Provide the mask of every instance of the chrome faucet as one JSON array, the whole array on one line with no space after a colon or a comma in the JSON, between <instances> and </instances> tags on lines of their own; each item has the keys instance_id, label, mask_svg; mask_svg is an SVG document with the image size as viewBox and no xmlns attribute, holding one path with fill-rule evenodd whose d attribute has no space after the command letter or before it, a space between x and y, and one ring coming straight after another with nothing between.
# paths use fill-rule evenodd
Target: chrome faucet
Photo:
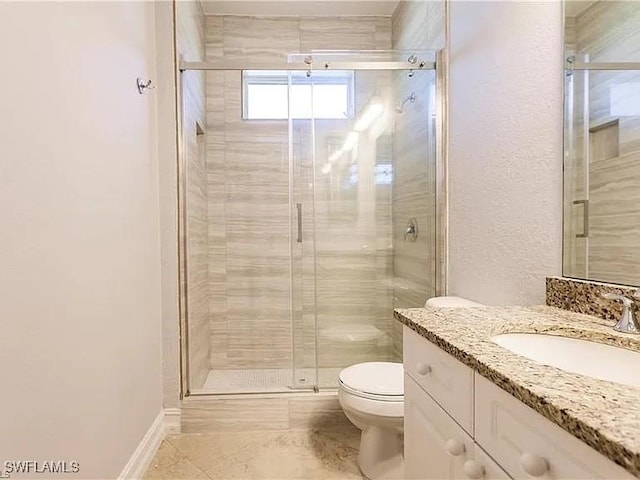
<instances>
[{"instance_id":1,"label":"chrome faucet","mask_svg":"<svg viewBox=\"0 0 640 480\"><path fill-rule=\"evenodd\" d=\"M602 297L610 300L621 301L622 303L622 313L621 317L613 328L618 332L634 334L640 334L640 325L638 321L635 317L632 309L634 302L633 300L623 295L611 293L603 293ZM636 299L640 299L640 288L632 295Z\"/></svg>"}]
</instances>

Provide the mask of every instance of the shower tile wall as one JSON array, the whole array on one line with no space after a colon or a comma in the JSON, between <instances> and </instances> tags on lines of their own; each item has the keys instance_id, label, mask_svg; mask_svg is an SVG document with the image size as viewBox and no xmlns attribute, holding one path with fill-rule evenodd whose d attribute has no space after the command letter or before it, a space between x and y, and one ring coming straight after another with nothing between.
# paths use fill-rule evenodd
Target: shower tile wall
<instances>
[{"instance_id":1,"label":"shower tile wall","mask_svg":"<svg viewBox=\"0 0 640 480\"><path fill-rule=\"evenodd\" d=\"M571 166L565 179L565 218L564 263L564 275L635 285L640 284L640 245L636 226L640 223L640 129L640 109L624 114L614 112L611 89L617 85L635 85L634 90L629 89L627 97L617 101L619 105L636 106L640 104L637 87L640 83L640 72L591 72L589 79L589 124L586 129L581 115L577 112L574 130L575 140L570 159ZM574 18L568 18L565 25L567 53L590 54L590 61L629 61L640 58L640 10L636 2L610 2L598 1ZM571 203L579 199L589 198L590 212L588 251L585 239L576 238L575 234L582 231L582 206ZM578 105L583 103L583 76L578 73L575 77L577 95L573 97ZM585 159L583 144L585 129L589 134L590 150ZM585 162L588 162L589 179L587 192L585 190ZM612 251L618 252L614 259L611 255Z\"/></svg>"},{"instance_id":2,"label":"shower tile wall","mask_svg":"<svg viewBox=\"0 0 640 480\"><path fill-rule=\"evenodd\" d=\"M207 72L207 182L209 237L208 273L209 277L210 363L211 369L264 368L291 368L292 338L290 317L288 125L286 121L242 121L241 116L241 72ZM336 18L263 18L228 16L207 16L206 21L206 59L284 61L288 53L318 49L391 49L391 19L386 17ZM319 200L317 238L319 323L323 326L364 322L362 306L375 306L365 311L367 324L385 324L389 330L393 324L391 312L391 291L387 282L385 291L378 288L390 274L391 251L387 249L382 256L365 252L360 244L348 242L348 232L338 239L327 218L323 218L323 205ZM327 362L348 362L338 349L330 350L328 342L320 352ZM377 220L378 228L390 235L390 211L382 212ZM315 330L308 328L304 334L304 345L312 346ZM335 279L337 270L341 281L326 282L325 271ZM323 183L317 183L318 197L322 201ZM353 305L349 308L335 308L340 304ZM296 134L304 135L303 125ZM384 309L376 309L375 305L384 305Z\"/></svg>"},{"instance_id":3,"label":"shower tile wall","mask_svg":"<svg viewBox=\"0 0 640 480\"><path fill-rule=\"evenodd\" d=\"M393 236L394 308L422 307L426 299L435 293L435 206L435 157L431 152L426 140L434 135L428 131L434 128L433 119L429 115L429 90L425 72L417 72L411 79L404 73L395 73L394 78L394 91L398 102L415 91L417 102L407 105L402 115L398 116L395 130L393 155L394 159L393 208ZM394 13L392 21L393 39L393 48L397 50L426 50L443 48L445 43L445 2L408 2L401 2ZM408 220L414 216L417 220L420 235L415 242L405 241L403 237ZM396 323L393 331L394 355L397 360L402 359L402 326Z\"/></svg>"},{"instance_id":4,"label":"shower tile wall","mask_svg":"<svg viewBox=\"0 0 640 480\"><path fill-rule=\"evenodd\" d=\"M183 161L183 172L186 182L186 260L188 265L187 276L188 293L187 300L188 315L189 363L190 384L192 388L200 388L205 382L209 369L210 346L209 339L209 311L208 307L209 279L207 258L208 252L207 198L205 140L207 129L205 114L205 81L204 74L200 72L186 72L183 76L184 101L183 106L183 126L185 146L185 157ZM205 48L204 14L199 2L182 1L178 3L177 28L177 41L179 54L187 61L203 61Z\"/></svg>"}]
</instances>

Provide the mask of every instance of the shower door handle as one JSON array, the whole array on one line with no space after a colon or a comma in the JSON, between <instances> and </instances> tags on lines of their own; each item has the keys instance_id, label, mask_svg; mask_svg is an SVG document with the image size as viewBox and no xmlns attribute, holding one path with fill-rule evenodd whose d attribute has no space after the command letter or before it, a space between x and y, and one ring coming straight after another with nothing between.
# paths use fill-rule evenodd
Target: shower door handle
<instances>
[{"instance_id":1,"label":"shower door handle","mask_svg":"<svg viewBox=\"0 0 640 480\"><path fill-rule=\"evenodd\" d=\"M297 241L298 243L302 243L302 206L301 202L296 204L297 214Z\"/></svg>"},{"instance_id":2,"label":"shower door handle","mask_svg":"<svg viewBox=\"0 0 640 480\"><path fill-rule=\"evenodd\" d=\"M577 238L589 238L589 199L583 200L574 200L572 204L577 205L583 204L583 229L582 233L579 233L574 236Z\"/></svg>"}]
</instances>

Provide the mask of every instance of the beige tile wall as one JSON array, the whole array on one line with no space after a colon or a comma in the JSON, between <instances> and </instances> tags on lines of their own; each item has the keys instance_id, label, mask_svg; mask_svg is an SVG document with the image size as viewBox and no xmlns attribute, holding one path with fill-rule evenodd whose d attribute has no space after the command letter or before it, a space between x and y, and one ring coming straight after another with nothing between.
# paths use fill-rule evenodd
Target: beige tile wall
<instances>
[{"instance_id":1,"label":"beige tile wall","mask_svg":"<svg viewBox=\"0 0 640 480\"><path fill-rule=\"evenodd\" d=\"M190 397L184 401L182 412L182 433L204 433L214 431L253 431L276 430L313 430L318 428L348 424L336 395L319 394L298 396L285 395L266 398L237 398L223 399L200 396Z\"/></svg>"},{"instance_id":2,"label":"beige tile wall","mask_svg":"<svg viewBox=\"0 0 640 480\"><path fill-rule=\"evenodd\" d=\"M294 292L297 316L293 339L290 312L288 125L286 121L242 121L241 116L241 78L239 72L207 72L207 173L209 257L210 368L290 368L293 342L297 366L313 366L315 355L315 322L313 314L313 261L308 253L311 243L309 191L305 197L305 253L296 252ZM368 225L367 251L361 242L350 242L348 232L358 208L356 200L336 201L330 194L329 178L316 184L316 251L318 315L319 328L352 322L383 325L389 331L392 324L389 278L391 252L388 248L390 233L389 190L376 189L375 212ZM206 21L206 59L285 60L288 53L320 49L389 49L391 45L391 19L386 17L340 18L262 18L227 16L207 16ZM332 340L318 340L321 366L344 364L381 355L378 343L357 348L335 347ZM310 132L308 124L297 122L294 138L300 165L296 174L309 176ZM318 149L335 135L344 137L346 127L338 122L316 130ZM375 85L358 93L363 103L368 101L367 92L391 82L378 78L361 84Z\"/></svg>"},{"instance_id":3,"label":"beige tile wall","mask_svg":"<svg viewBox=\"0 0 640 480\"><path fill-rule=\"evenodd\" d=\"M403 72L394 75L394 93L398 103L412 93L416 93L416 102L407 104L403 113L397 116L394 141L393 228L393 244L394 308L419 307L424 305L425 300L435 294L435 173L435 122L429 115L430 104L429 87L435 80L434 73L418 72L411 79ZM443 48L445 41L445 2L401 2L393 15L393 48L397 50L426 50ZM414 216L418 221L419 235L416 242L404 241L403 237L408 220ZM394 354L396 359L402 359L402 326L394 323Z\"/></svg>"},{"instance_id":4,"label":"beige tile wall","mask_svg":"<svg viewBox=\"0 0 640 480\"><path fill-rule=\"evenodd\" d=\"M565 240L564 271L565 275L626 284L640 284L640 181L640 111L632 116L617 116L611 112L610 88L617 84L639 84L640 76L639 72L591 72L589 80L589 124L585 127L582 117L576 114L573 132L575 138L565 179ZM600 2L595 3L575 18L568 19L566 33L567 49L580 54L589 54L592 61L631 61L640 57L640 5L636 2ZM587 198L590 205L589 240L575 238L575 234L582 230L582 206L572 204L573 200ZM584 74L577 73L573 76L576 87L575 103L580 106L583 102ZM588 190L585 190L585 162L588 162ZM589 154L585 156L584 135L588 135ZM620 103L632 103L631 98Z\"/></svg>"},{"instance_id":5,"label":"beige tile wall","mask_svg":"<svg viewBox=\"0 0 640 480\"><path fill-rule=\"evenodd\" d=\"M209 294L208 245L206 163L206 145L207 127L205 115L205 86L204 75L199 72L185 72L182 77L183 103L182 107L183 113L182 119L184 150L182 161L183 174L185 179L186 227L186 251L187 273L187 323L189 346L189 375L191 388L199 388L203 385L209 370L210 345L209 340L209 313L208 298ZM177 4L177 41L179 54L187 61L200 61L204 59L205 36L204 23L205 17L199 2L184 1Z\"/></svg>"},{"instance_id":6,"label":"beige tile wall","mask_svg":"<svg viewBox=\"0 0 640 480\"><path fill-rule=\"evenodd\" d=\"M289 292L287 125L270 122L244 122L241 118L241 78L239 72L207 72L207 117L216 133L209 138L207 171L209 198L209 235L211 355L210 368L270 368L288 366L291 356ZM209 17L207 21L207 59L274 58L278 48L287 48L290 36L285 28L281 35L275 35L275 31L290 22L265 19L260 30L245 17ZM265 43L265 31L275 39Z\"/></svg>"}]
</instances>

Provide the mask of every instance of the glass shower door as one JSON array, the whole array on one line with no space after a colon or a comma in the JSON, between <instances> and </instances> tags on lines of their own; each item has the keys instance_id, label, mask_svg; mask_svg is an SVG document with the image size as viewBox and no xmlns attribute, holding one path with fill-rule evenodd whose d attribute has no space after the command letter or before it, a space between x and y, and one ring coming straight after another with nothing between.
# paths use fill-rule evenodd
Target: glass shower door
<instances>
[{"instance_id":1,"label":"glass shower door","mask_svg":"<svg viewBox=\"0 0 640 480\"><path fill-rule=\"evenodd\" d=\"M434 248L433 93L433 53L378 52L314 53L314 66L306 62L306 55L297 55L295 68L290 64L217 60L209 62L181 62L181 149L180 153L181 245L185 393L198 394L278 393L336 387L338 372L352 363L401 359L401 327L393 318L393 306L420 306L434 292ZM404 236L408 218L420 226L416 236Z\"/></svg>"},{"instance_id":2,"label":"glass shower door","mask_svg":"<svg viewBox=\"0 0 640 480\"><path fill-rule=\"evenodd\" d=\"M292 344L292 368L291 389L317 389L317 343L316 324L315 279L316 274L315 261L314 188L315 184L314 155L313 90L313 80L304 73L291 71L289 75L289 153L290 190L291 294Z\"/></svg>"},{"instance_id":3,"label":"glass shower door","mask_svg":"<svg viewBox=\"0 0 640 480\"><path fill-rule=\"evenodd\" d=\"M318 388L336 388L340 370L352 364L370 361L402 361L401 325L393 319L393 307L398 306L418 306L435 293L435 174L436 154L435 103L435 70L423 70L371 68L371 62L406 60L408 55L396 51L355 54L313 54L313 61L322 64L338 61L355 65L353 70L297 72L290 77L290 135L292 210L292 277L294 360L294 378L307 378L302 372L315 372L313 379ZM419 226L416 238L404 236L408 220L412 220ZM296 95L296 85L308 85L305 97L300 86ZM298 236L298 218L303 222ZM295 60L302 61L307 56L301 55Z\"/></svg>"},{"instance_id":4,"label":"glass shower door","mask_svg":"<svg viewBox=\"0 0 640 480\"><path fill-rule=\"evenodd\" d=\"M571 277L587 278L589 269L588 261L589 237L588 227L589 209L589 164L588 160L589 144L589 136L586 132L589 124L589 71L584 72L571 72L565 76L565 101L564 106L565 114L564 137L565 141L564 164L564 197L563 214L564 224L563 247L563 274Z\"/></svg>"}]
</instances>

